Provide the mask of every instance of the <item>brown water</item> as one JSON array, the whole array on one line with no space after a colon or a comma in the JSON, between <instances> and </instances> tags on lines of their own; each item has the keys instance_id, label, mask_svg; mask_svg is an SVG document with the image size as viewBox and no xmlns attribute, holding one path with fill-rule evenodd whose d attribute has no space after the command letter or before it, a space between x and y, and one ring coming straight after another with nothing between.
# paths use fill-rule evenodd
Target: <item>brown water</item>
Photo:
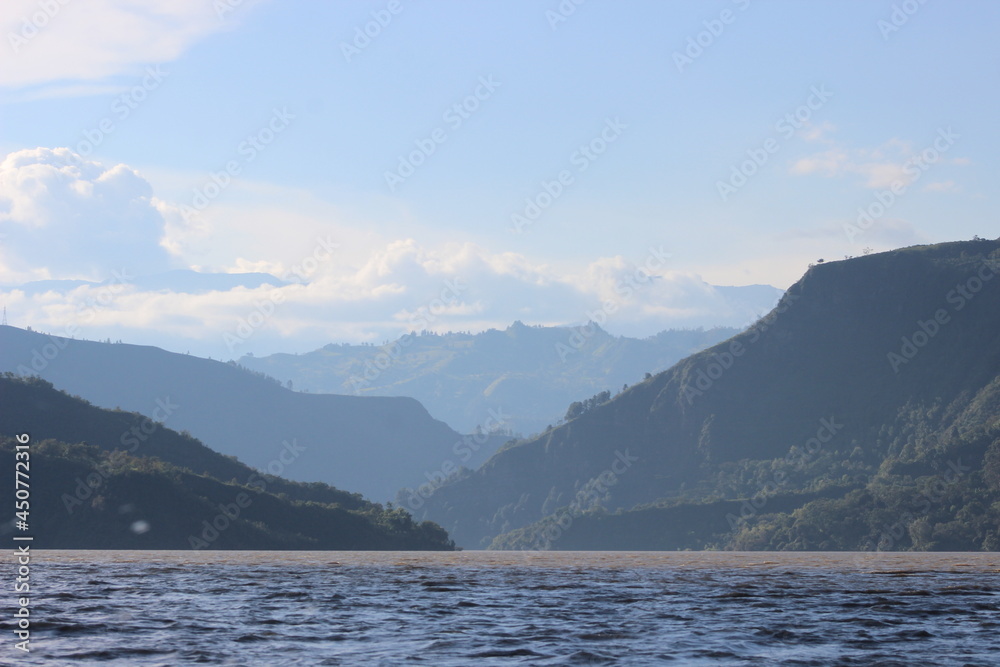
<instances>
[{"instance_id":1,"label":"brown water","mask_svg":"<svg viewBox=\"0 0 1000 667\"><path fill-rule=\"evenodd\" d=\"M1000 665L1000 554L641 552L121 552L37 551L32 562L32 653L14 651L9 613L0 620L6 638L0 652L4 664L223 665L815 665Z\"/></svg>"}]
</instances>

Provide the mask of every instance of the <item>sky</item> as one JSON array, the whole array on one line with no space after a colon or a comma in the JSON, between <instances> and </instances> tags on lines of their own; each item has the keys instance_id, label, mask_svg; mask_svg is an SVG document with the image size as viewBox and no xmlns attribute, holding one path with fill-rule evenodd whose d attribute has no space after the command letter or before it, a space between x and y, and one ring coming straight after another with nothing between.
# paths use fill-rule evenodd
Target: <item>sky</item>
<instances>
[{"instance_id":1,"label":"sky","mask_svg":"<svg viewBox=\"0 0 1000 667\"><path fill-rule=\"evenodd\" d=\"M81 337L112 338L231 359L247 352L306 351L329 342L381 342L413 329L477 331L521 321L549 325L601 321L612 334L646 336L672 326L746 325L754 299L736 304L712 286L791 285L815 262L923 243L996 236L990 217L1000 147L995 126L1000 52L995 47L1000 4L933 0L660 2L581 0L310 2L295 0L6 0L0 9L0 281L10 324ZM138 289L131 278L171 270L272 273L281 284L198 292ZM105 284L44 292L17 289L23 282L76 278Z\"/></svg>"}]
</instances>

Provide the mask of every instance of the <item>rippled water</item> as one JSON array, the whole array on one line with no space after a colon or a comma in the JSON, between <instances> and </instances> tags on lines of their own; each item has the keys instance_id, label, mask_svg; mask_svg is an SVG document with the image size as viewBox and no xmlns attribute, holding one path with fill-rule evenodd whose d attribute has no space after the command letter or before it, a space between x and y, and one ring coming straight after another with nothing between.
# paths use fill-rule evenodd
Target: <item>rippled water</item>
<instances>
[{"instance_id":1,"label":"rippled water","mask_svg":"<svg viewBox=\"0 0 1000 667\"><path fill-rule=\"evenodd\" d=\"M95 662L112 665L565 665L1000 665L1000 554L657 553L475 552L445 553L383 552L48 552L37 552L32 563L32 653L26 657L12 649L10 614L3 616L4 664L80 665Z\"/></svg>"}]
</instances>

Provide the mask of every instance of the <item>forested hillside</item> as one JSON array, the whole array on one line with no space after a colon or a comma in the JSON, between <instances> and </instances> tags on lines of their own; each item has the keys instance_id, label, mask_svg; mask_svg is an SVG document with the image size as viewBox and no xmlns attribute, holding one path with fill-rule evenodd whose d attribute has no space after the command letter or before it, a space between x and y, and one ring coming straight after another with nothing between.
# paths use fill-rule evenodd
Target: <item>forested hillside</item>
<instances>
[{"instance_id":1,"label":"forested hillside","mask_svg":"<svg viewBox=\"0 0 1000 667\"><path fill-rule=\"evenodd\" d=\"M424 472L438 470L444 460L455 457L454 450L463 437L432 417L415 399L400 397L368 397L299 393L282 386L274 379L228 363L168 352L154 347L69 339L0 325L0 370L25 376L36 375L105 409L120 408L149 415L158 409L171 429L186 431L218 453L236 457L254 467L264 468L283 452L286 442L295 441L302 450L295 463L285 466L282 475L298 481L318 481L357 491L376 501L391 500L399 488L425 482Z\"/></svg>"},{"instance_id":2,"label":"forested hillside","mask_svg":"<svg viewBox=\"0 0 1000 667\"><path fill-rule=\"evenodd\" d=\"M0 478L0 494L14 498L15 436L27 433L31 441L29 462L31 534L38 548L219 549L451 549L453 545L440 527L427 522L418 524L403 510L372 503L356 495L320 483L300 484L248 467L235 459L217 454L189 436L176 433L159 422L136 413L103 410L57 390L39 378L20 378L9 375L0 376L0 458L3 469L12 472ZM276 461L289 461L296 453L294 447ZM10 533L14 525L6 523L1 532Z\"/></svg>"},{"instance_id":3,"label":"forested hillside","mask_svg":"<svg viewBox=\"0 0 1000 667\"><path fill-rule=\"evenodd\" d=\"M512 443L476 471L458 474L420 503L420 515L440 521L461 546L484 546L503 533L494 546L585 548L699 548L863 548L881 543L892 548L985 548L995 544L998 512L996 478L1000 360L1000 252L998 241L977 240L911 248L815 265L786 294L777 308L749 330L691 357L533 439ZM539 526L512 533L540 521L573 523L539 542ZM746 500L772 498L732 524L725 519Z\"/></svg>"}]
</instances>

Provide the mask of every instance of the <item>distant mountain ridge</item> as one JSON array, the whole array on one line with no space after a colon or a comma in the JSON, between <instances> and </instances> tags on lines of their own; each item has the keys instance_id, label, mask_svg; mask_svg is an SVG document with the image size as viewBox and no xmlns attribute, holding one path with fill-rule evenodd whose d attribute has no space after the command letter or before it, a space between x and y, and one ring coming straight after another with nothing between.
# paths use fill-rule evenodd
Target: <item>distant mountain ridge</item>
<instances>
[{"instance_id":1,"label":"distant mountain ridge","mask_svg":"<svg viewBox=\"0 0 1000 667\"><path fill-rule=\"evenodd\" d=\"M417 401L409 398L367 397L298 393L282 387L274 380L227 363L164 351L153 347L74 340L0 325L0 371L36 375L103 408L120 408L148 415L166 400L176 405L165 422L173 429L184 429L219 453L236 456L251 466L266 469L293 441L306 450L293 464L285 466L281 475L300 481L320 481L361 492L371 499L383 501L393 498L399 488L423 483L448 460L453 459L464 438L441 422L433 419ZM469 453L468 465L476 465L496 449L484 447Z\"/></svg>"},{"instance_id":2,"label":"distant mountain ridge","mask_svg":"<svg viewBox=\"0 0 1000 667\"><path fill-rule=\"evenodd\" d=\"M497 422L496 414L502 415L505 430L529 435L561 420L569 403L603 391L618 392L624 385L640 381L645 374L665 369L684 357L736 334L739 329L727 328L665 331L646 339L613 336L595 323L576 327L539 327L516 322L504 330L491 329L482 333L409 334L382 346L332 344L306 354L276 354L263 357L243 356L238 363L308 391L378 396L410 396L420 401L433 416L466 433Z\"/></svg>"},{"instance_id":3,"label":"distant mountain ridge","mask_svg":"<svg viewBox=\"0 0 1000 667\"><path fill-rule=\"evenodd\" d=\"M997 487L990 487L994 458L1000 459L1000 270L1000 241L977 240L905 249L815 265L786 294L776 309L747 331L692 356L538 436L506 446L478 470L454 476L427 498L411 498L410 507L445 526L460 545L509 547L530 548L573 538L564 548L620 548L599 536L616 533L629 548L701 548L707 545L796 545L800 548L855 548L882 541L878 515L868 516L878 499L899 507L898 489L911 489L914 496L953 466L969 468L960 479L947 481L956 506L971 514L965 524L972 533L955 536L946 515L927 513L926 537L895 536L895 545L991 545L1000 531ZM785 492L784 508L798 495L800 505L840 503L868 517L845 533L821 538L804 531L809 521L756 509L727 536L699 532L709 521L670 525L671 513L648 512L641 524L647 536L617 532L633 509L732 500L758 499ZM840 487L839 498L822 500L806 495L831 486ZM611 470L622 455L636 461L625 470ZM724 526L730 510L721 505L714 510ZM537 541L546 531L561 537Z\"/></svg>"},{"instance_id":4,"label":"distant mountain ridge","mask_svg":"<svg viewBox=\"0 0 1000 667\"><path fill-rule=\"evenodd\" d=\"M128 284L140 291L166 291L180 293L199 294L212 291L226 291L239 287L253 289L266 285L279 287L290 283L267 273L222 273L200 272L184 269L178 269L150 275L127 275L118 273L108 280L100 282L81 280L56 279L33 281L14 286L5 286L7 290L16 289L30 295L40 294L51 291L64 293L83 286L96 287L109 284Z\"/></svg>"}]
</instances>

